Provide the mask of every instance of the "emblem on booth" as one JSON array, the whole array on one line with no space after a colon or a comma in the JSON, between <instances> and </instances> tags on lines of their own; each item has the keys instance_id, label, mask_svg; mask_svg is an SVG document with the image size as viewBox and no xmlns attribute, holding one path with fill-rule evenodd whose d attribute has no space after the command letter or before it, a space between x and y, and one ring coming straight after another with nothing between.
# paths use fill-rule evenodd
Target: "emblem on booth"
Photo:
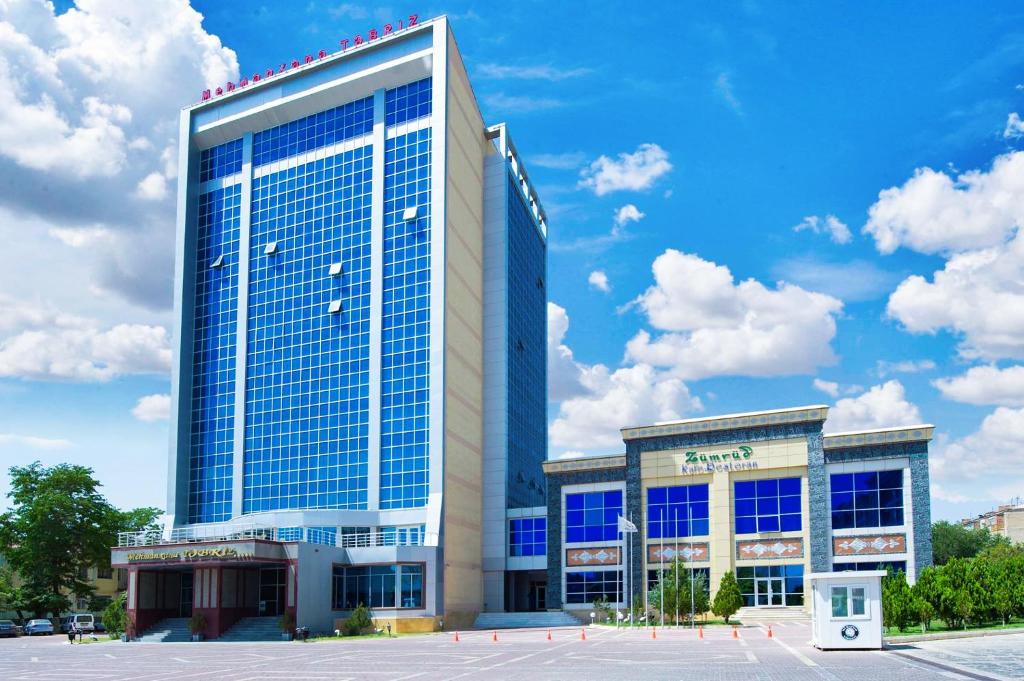
<instances>
[{"instance_id":1,"label":"emblem on booth","mask_svg":"<svg viewBox=\"0 0 1024 681\"><path fill-rule=\"evenodd\" d=\"M841 630L841 636L846 640L851 641L857 639L859 635L859 629L854 625L845 625Z\"/></svg>"}]
</instances>

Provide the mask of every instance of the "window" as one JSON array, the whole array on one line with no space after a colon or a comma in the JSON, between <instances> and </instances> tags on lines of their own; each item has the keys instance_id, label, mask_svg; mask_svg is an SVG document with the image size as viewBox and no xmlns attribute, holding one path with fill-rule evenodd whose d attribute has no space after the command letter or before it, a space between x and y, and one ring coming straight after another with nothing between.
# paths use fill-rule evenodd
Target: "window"
<instances>
[{"instance_id":1,"label":"window","mask_svg":"<svg viewBox=\"0 0 1024 681\"><path fill-rule=\"evenodd\" d=\"M680 570L679 576L680 580L690 579L691 573L694 580L704 577L704 590L706 595L710 595L710 568L706 567L699 567L697 568L684 568ZM648 592L658 587L658 583L659 569L653 569L647 571L647 588ZM671 575L668 564L666 564L665 573Z\"/></svg>"},{"instance_id":2,"label":"window","mask_svg":"<svg viewBox=\"0 0 1024 681\"><path fill-rule=\"evenodd\" d=\"M709 507L708 484L699 485L649 488L647 492L647 534L649 538L660 538L698 536L706 536L709 532Z\"/></svg>"},{"instance_id":3,"label":"window","mask_svg":"<svg viewBox=\"0 0 1024 681\"><path fill-rule=\"evenodd\" d=\"M832 586L831 591L832 618L863 617L867 616L866 587L862 586Z\"/></svg>"},{"instance_id":4,"label":"window","mask_svg":"<svg viewBox=\"0 0 1024 681\"><path fill-rule=\"evenodd\" d=\"M113 569L109 566L99 566L97 569L97 579L112 579L113 575Z\"/></svg>"},{"instance_id":5,"label":"window","mask_svg":"<svg viewBox=\"0 0 1024 681\"><path fill-rule=\"evenodd\" d=\"M748 481L738 481L734 483L735 523L735 534L748 534L762 532L797 531L801 530L801 478L790 478Z\"/></svg>"},{"instance_id":6,"label":"window","mask_svg":"<svg viewBox=\"0 0 1024 681\"><path fill-rule=\"evenodd\" d=\"M837 572L883 570L889 570L894 574L901 572L907 573L906 561L881 561L877 562L865 562L833 563L833 571Z\"/></svg>"},{"instance_id":7,"label":"window","mask_svg":"<svg viewBox=\"0 0 1024 681\"><path fill-rule=\"evenodd\" d=\"M509 556L546 556L546 517L535 517L533 518L523 518L511 519L509 523Z\"/></svg>"},{"instance_id":8,"label":"window","mask_svg":"<svg viewBox=\"0 0 1024 681\"><path fill-rule=\"evenodd\" d=\"M333 586L332 601L334 610L351 610L362 604L370 608L423 608L423 588L424 566L417 564L411 565L355 566L351 567L336 566L333 570Z\"/></svg>"},{"instance_id":9,"label":"window","mask_svg":"<svg viewBox=\"0 0 1024 681\"><path fill-rule=\"evenodd\" d=\"M616 540L618 536L618 518L622 512L622 490L613 490L572 494L566 494L566 541L569 543Z\"/></svg>"},{"instance_id":10,"label":"window","mask_svg":"<svg viewBox=\"0 0 1024 681\"><path fill-rule=\"evenodd\" d=\"M622 601L622 570L609 570L607 571L595 571L571 572L566 574L566 587L565 602L571 604L593 603L596 599L603 599L614 604Z\"/></svg>"},{"instance_id":11,"label":"window","mask_svg":"<svg viewBox=\"0 0 1024 681\"><path fill-rule=\"evenodd\" d=\"M903 470L880 471L830 475L832 523L833 529L857 528L869 528L904 525L903 504Z\"/></svg>"}]
</instances>

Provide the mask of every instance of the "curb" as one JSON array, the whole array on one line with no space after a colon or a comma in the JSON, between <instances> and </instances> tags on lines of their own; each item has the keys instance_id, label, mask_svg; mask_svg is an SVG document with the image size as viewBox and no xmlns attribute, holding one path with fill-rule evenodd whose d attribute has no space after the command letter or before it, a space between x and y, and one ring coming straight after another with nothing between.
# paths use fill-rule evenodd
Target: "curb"
<instances>
[{"instance_id":1,"label":"curb","mask_svg":"<svg viewBox=\"0 0 1024 681\"><path fill-rule=\"evenodd\" d=\"M940 632L932 634L913 635L894 637L884 639L885 646L889 647L905 643L924 642L930 641L999 636L1018 634L1024 634L1024 628L1018 628L1016 629L1007 629L948 632Z\"/></svg>"}]
</instances>

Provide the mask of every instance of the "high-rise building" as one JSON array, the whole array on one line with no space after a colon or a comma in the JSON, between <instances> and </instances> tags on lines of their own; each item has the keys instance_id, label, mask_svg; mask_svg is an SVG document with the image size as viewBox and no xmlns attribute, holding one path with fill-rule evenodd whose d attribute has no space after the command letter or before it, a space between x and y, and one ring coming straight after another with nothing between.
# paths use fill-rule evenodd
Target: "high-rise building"
<instances>
[{"instance_id":1,"label":"high-rise building","mask_svg":"<svg viewBox=\"0 0 1024 681\"><path fill-rule=\"evenodd\" d=\"M160 535L125 536L112 561L129 569L129 609L138 632L164 618L203 612L209 636L219 636L243 617L292 613L300 624L330 630L359 603L406 628L466 623L483 610L504 610L527 593L543 598L544 563L505 559L509 522L543 516L546 448L546 216L504 125L485 125L446 17L420 22L411 16L342 42L342 51L317 53L203 93L201 102L182 111L175 281L176 351L173 369L167 529Z\"/></svg>"}]
</instances>

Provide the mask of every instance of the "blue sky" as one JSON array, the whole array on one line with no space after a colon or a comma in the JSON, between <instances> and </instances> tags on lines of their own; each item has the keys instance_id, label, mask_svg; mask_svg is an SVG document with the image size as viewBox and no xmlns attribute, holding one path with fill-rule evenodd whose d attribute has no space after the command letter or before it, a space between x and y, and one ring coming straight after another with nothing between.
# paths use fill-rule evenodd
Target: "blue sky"
<instances>
[{"instance_id":1,"label":"blue sky","mask_svg":"<svg viewBox=\"0 0 1024 681\"><path fill-rule=\"evenodd\" d=\"M1024 141L1024 11L1010 2L979 8L960 3L774 4L748 2L712 7L674 3L517 3L512 11L471 3L411 6L352 3L116 2L42 3L16 0L0 11L0 94L13 104L0 114L0 229L7 247L0 258L0 465L68 460L94 466L112 500L123 505L163 505L166 474L168 365L177 109L207 87L322 48L333 50L340 39L410 14L449 14L486 121L508 123L550 217L549 319L551 455L618 450L616 427L666 419L818 403L832 404L833 430L928 422L937 426L932 450L933 508L937 518L957 518L1024 495L1024 236Z\"/></svg>"}]
</instances>

